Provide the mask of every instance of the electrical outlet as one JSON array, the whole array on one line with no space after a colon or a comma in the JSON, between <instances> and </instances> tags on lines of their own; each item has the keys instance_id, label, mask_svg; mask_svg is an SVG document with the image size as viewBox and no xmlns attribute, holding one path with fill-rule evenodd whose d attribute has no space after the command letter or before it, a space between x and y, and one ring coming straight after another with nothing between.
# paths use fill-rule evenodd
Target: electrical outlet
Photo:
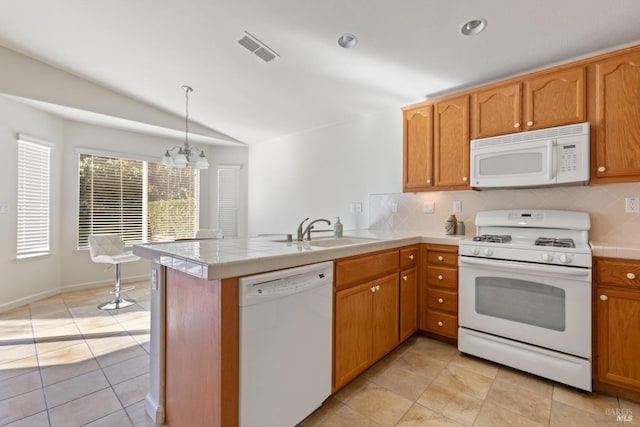
<instances>
[{"instance_id":1,"label":"electrical outlet","mask_svg":"<svg viewBox=\"0 0 640 427\"><path fill-rule=\"evenodd\" d=\"M434 213L435 209L435 205L433 201L425 201L423 204L423 213L427 214L432 213Z\"/></svg>"},{"instance_id":2,"label":"electrical outlet","mask_svg":"<svg viewBox=\"0 0 640 427\"><path fill-rule=\"evenodd\" d=\"M355 212L357 213L361 213L363 210L362 202L355 202Z\"/></svg>"},{"instance_id":3,"label":"electrical outlet","mask_svg":"<svg viewBox=\"0 0 640 427\"><path fill-rule=\"evenodd\" d=\"M452 206L452 212L455 213L460 213L461 211L461 201L457 200L454 200Z\"/></svg>"},{"instance_id":4,"label":"electrical outlet","mask_svg":"<svg viewBox=\"0 0 640 427\"><path fill-rule=\"evenodd\" d=\"M397 213L398 211L398 202L392 202L391 205L391 212L393 213Z\"/></svg>"},{"instance_id":5,"label":"electrical outlet","mask_svg":"<svg viewBox=\"0 0 640 427\"><path fill-rule=\"evenodd\" d=\"M9 204L5 202L1 202L3 203L0 203L0 214L8 214L9 210Z\"/></svg>"},{"instance_id":6,"label":"electrical outlet","mask_svg":"<svg viewBox=\"0 0 640 427\"><path fill-rule=\"evenodd\" d=\"M625 212L628 213L639 213L640 211L640 199L637 197L629 197L625 198Z\"/></svg>"}]
</instances>

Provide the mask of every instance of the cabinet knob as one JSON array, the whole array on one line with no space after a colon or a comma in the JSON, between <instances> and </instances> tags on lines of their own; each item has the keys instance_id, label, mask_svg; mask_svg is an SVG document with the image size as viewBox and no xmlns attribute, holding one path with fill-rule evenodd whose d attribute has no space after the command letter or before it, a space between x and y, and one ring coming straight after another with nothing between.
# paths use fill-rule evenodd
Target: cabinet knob
<instances>
[{"instance_id":1,"label":"cabinet knob","mask_svg":"<svg viewBox=\"0 0 640 427\"><path fill-rule=\"evenodd\" d=\"M606 170L607 169L603 166L599 166L601 167L598 167L598 172L605 172Z\"/></svg>"},{"instance_id":2,"label":"cabinet knob","mask_svg":"<svg viewBox=\"0 0 640 427\"><path fill-rule=\"evenodd\" d=\"M443 322L442 321L438 321L437 324L440 328L441 327L443 326Z\"/></svg>"},{"instance_id":3,"label":"cabinet knob","mask_svg":"<svg viewBox=\"0 0 640 427\"><path fill-rule=\"evenodd\" d=\"M527 124L527 126L532 126L534 124L533 121L528 121Z\"/></svg>"},{"instance_id":4,"label":"cabinet knob","mask_svg":"<svg viewBox=\"0 0 640 427\"><path fill-rule=\"evenodd\" d=\"M414 260L414 255L412 254L410 254L409 257L410 260Z\"/></svg>"},{"instance_id":5,"label":"cabinet knob","mask_svg":"<svg viewBox=\"0 0 640 427\"><path fill-rule=\"evenodd\" d=\"M375 286L373 287L371 287L370 290L373 294L375 291Z\"/></svg>"},{"instance_id":6,"label":"cabinet knob","mask_svg":"<svg viewBox=\"0 0 640 427\"><path fill-rule=\"evenodd\" d=\"M466 176L461 179L465 182L468 180L468 176L467 178Z\"/></svg>"},{"instance_id":7,"label":"cabinet knob","mask_svg":"<svg viewBox=\"0 0 640 427\"><path fill-rule=\"evenodd\" d=\"M514 128L520 128L521 124L520 126L520 123L515 123L514 126Z\"/></svg>"},{"instance_id":8,"label":"cabinet knob","mask_svg":"<svg viewBox=\"0 0 640 427\"><path fill-rule=\"evenodd\" d=\"M403 282L404 281L407 281L408 279L408 278L406 275L402 277Z\"/></svg>"},{"instance_id":9,"label":"cabinet knob","mask_svg":"<svg viewBox=\"0 0 640 427\"><path fill-rule=\"evenodd\" d=\"M442 257L441 255L437 257L438 262L439 261L443 261L444 257L443 259L443 255Z\"/></svg>"},{"instance_id":10,"label":"cabinet knob","mask_svg":"<svg viewBox=\"0 0 640 427\"><path fill-rule=\"evenodd\" d=\"M603 294L604 295L600 295L600 300L605 301L609 300L608 299L608 296Z\"/></svg>"},{"instance_id":11,"label":"cabinet knob","mask_svg":"<svg viewBox=\"0 0 640 427\"><path fill-rule=\"evenodd\" d=\"M437 278L437 279L441 281L442 279L443 281L443 276L442 275L438 275Z\"/></svg>"},{"instance_id":12,"label":"cabinet knob","mask_svg":"<svg viewBox=\"0 0 640 427\"><path fill-rule=\"evenodd\" d=\"M380 286L378 284L376 287L376 291L379 291L380 290Z\"/></svg>"},{"instance_id":13,"label":"cabinet knob","mask_svg":"<svg viewBox=\"0 0 640 427\"><path fill-rule=\"evenodd\" d=\"M437 300L439 304L443 304L444 302L443 298L438 298L438 300Z\"/></svg>"},{"instance_id":14,"label":"cabinet knob","mask_svg":"<svg viewBox=\"0 0 640 427\"><path fill-rule=\"evenodd\" d=\"M432 183L431 182L431 179L427 179L426 182L428 184Z\"/></svg>"},{"instance_id":15,"label":"cabinet knob","mask_svg":"<svg viewBox=\"0 0 640 427\"><path fill-rule=\"evenodd\" d=\"M626 276L629 280L633 280L637 277L636 276L635 274L630 272L631 273L627 273Z\"/></svg>"}]
</instances>

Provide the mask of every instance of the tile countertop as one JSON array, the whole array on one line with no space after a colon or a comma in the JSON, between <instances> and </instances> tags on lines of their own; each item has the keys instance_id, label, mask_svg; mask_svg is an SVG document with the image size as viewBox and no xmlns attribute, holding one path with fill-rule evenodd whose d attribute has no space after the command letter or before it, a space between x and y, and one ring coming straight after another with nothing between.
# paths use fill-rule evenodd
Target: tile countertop
<instances>
[{"instance_id":1,"label":"tile countertop","mask_svg":"<svg viewBox=\"0 0 640 427\"><path fill-rule=\"evenodd\" d=\"M458 235L448 236L441 233L431 233L404 231L400 232L380 232L373 230L353 230L344 232L344 237L354 237L369 239L355 244L333 247L324 247L312 246L306 241L301 243L293 242L288 243L273 241L286 237L282 235L265 236L250 238L235 238L195 240L137 245L133 249L134 254L151 261L186 273L194 276L210 280L242 276L320 262L419 243L458 245L459 240L465 237ZM331 233L323 235L319 233L312 239L320 239L331 236Z\"/></svg>"},{"instance_id":2,"label":"tile countertop","mask_svg":"<svg viewBox=\"0 0 640 427\"><path fill-rule=\"evenodd\" d=\"M634 246L630 245L614 244L599 242L595 242L591 241L590 244L593 256L600 257L620 258L640 260L640 244Z\"/></svg>"}]
</instances>

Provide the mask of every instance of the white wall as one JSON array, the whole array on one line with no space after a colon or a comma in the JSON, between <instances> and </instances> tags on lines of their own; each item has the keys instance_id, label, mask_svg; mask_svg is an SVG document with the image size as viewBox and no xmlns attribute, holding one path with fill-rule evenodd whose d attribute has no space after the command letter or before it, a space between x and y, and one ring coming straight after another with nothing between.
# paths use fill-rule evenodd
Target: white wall
<instances>
[{"instance_id":1,"label":"white wall","mask_svg":"<svg viewBox=\"0 0 640 427\"><path fill-rule=\"evenodd\" d=\"M366 116L354 121L338 124L283 137L249 147L249 234L294 233L301 220L307 217L334 219L339 215L346 229L368 228L367 202L370 193L400 192L402 187L402 116L399 108ZM350 213L350 204L354 202L362 202L364 211L360 213Z\"/></svg>"},{"instance_id":2,"label":"white wall","mask_svg":"<svg viewBox=\"0 0 640 427\"><path fill-rule=\"evenodd\" d=\"M92 263L87 251L77 251L78 169L78 147L121 154L126 157L158 161L166 148L182 142L170 139L64 120L0 96L0 144L3 148L6 167L0 168L0 203L9 203L9 213L0 217L0 268L4 275L0 283L0 312L41 297L81 287L107 283L113 280L113 269L105 270L105 266ZM24 133L53 143L51 177L51 255L32 259L15 261L16 243L17 155L16 132ZM216 227L217 180L215 164L241 164L241 193L244 197L241 202L240 231L246 236L247 149L243 147L198 146L204 149L212 165L210 169L201 173L201 208L200 215L202 227ZM148 277L150 270L149 263L145 260L124 265L122 271L124 281Z\"/></svg>"},{"instance_id":3,"label":"white wall","mask_svg":"<svg viewBox=\"0 0 640 427\"><path fill-rule=\"evenodd\" d=\"M46 296L56 292L61 285L61 271L62 257L59 250L62 234L59 226L63 205L61 198L62 189L60 176L62 168L62 151L61 144L63 132L62 121L45 114L0 97L0 146L2 150L3 165L0 169L0 203L8 203L9 213L0 215L0 270L2 274L0 281L0 312L5 302L13 301L19 304L22 298L33 296ZM51 255L21 260L16 260L17 235L16 231L17 219L16 209L17 197L17 147L16 136L18 132L54 143L51 155Z\"/></svg>"}]
</instances>

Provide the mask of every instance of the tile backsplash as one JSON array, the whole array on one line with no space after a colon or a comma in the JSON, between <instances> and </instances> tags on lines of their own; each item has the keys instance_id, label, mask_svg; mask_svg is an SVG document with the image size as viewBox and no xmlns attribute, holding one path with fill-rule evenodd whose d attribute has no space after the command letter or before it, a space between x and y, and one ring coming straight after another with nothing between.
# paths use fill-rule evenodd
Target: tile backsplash
<instances>
[{"instance_id":1,"label":"tile backsplash","mask_svg":"<svg viewBox=\"0 0 640 427\"><path fill-rule=\"evenodd\" d=\"M590 214L591 221L590 240L594 241L627 245L640 245L640 213L625 213L625 197L640 197L640 183L626 183L588 186L573 186L535 189L466 191L446 191L422 193L376 194L369 195L369 228L380 230L419 230L427 232L444 232L443 223L453 211L453 201L461 201L461 212L455 214L457 218L465 223L467 236L475 234L475 212L487 210L533 208L584 211ZM434 202L435 208L433 213L423 213L424 202ZM394 207L398 208L393 212Z\"/></svg>"}]
</instances>

